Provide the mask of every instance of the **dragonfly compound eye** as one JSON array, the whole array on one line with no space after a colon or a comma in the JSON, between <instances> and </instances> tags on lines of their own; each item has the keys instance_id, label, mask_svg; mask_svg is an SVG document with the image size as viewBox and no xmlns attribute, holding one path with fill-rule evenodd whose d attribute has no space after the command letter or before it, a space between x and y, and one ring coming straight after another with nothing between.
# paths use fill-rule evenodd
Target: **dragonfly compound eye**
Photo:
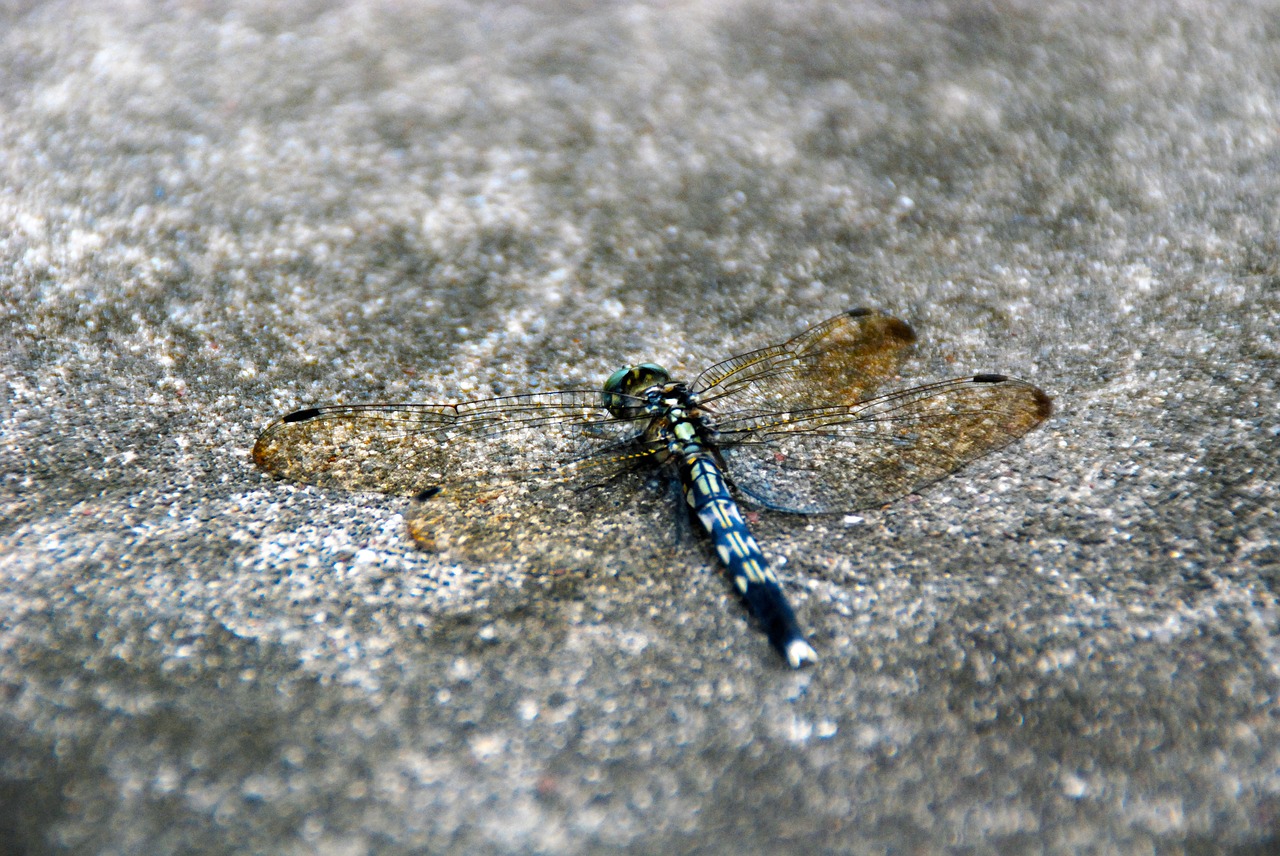
<instances>
[{"instance_id":1,"label":"dragonfly compound eye","mask_svg":"<svg viewBox=\"0 0 1280 856\"><path fill-rule=\"evenodd\" d=\"M669 373L662 367L652 363L644 363L623 368L610 375L603 387L602 402L604 407L617 416L622 416L635 409L640 403L635 399L641 399L646 390L669 382Z\"/></svg>"}]
</instances>

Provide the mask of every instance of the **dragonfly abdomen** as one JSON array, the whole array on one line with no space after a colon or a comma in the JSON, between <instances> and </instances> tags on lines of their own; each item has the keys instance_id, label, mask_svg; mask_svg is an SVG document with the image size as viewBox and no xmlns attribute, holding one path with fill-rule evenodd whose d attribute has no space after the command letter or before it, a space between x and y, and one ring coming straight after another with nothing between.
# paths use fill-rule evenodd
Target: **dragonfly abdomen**
<instances>
[{"instance_id":1,"label":"dragonfly abdomen","mask_svg":"<svg viewBox=\"0 0 1280 856\"><path fill-rule=\"evenodd\" d=\"M777 580L729 492L714 456L695 442L686 444L679 468L686 500L710 536L720 559L729 571L734 583L763 628L770 641L784 656L793 669L817 660L816 652L805 639Z\"/></svg>"}]
</instances>

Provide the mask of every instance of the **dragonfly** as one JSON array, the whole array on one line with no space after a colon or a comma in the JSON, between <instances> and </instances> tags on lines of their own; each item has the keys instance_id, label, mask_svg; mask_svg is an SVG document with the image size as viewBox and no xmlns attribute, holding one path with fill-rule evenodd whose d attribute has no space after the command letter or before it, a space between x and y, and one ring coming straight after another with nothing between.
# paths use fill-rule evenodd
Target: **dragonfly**
<instances>
[{"instance_id":1,"label":"dragonfly","mask_svg":"<svg viewBox=\"0 0 1280 856\"><path fill-rule=\"evenodd\" d=\"M453 404L339 404L310 407L288 414L263 429L251 453L258 467L278 478L334 489L377 492L412 497L406 519L410 535L421 548L463 561L496 562L547 569L589 566L610 552L647 550L650 561L669 558L653 550L680 538L669 526L674 494L681 494L691 520L704 529L735 587L771 644L794 669L818 660L740 507L803 515L845 513L880 506L923 488L1036 428L1052 414L1052 399L1035 385L1000 374L976 374L879 394L876 389L896 375L918 338L909 324L883 312L862 308L843 312L779 344L732 356L705 369L690 382L672 380L665 368L649 362L614 371L601 388L508 395Z\"/></svg>"}]
</instances>

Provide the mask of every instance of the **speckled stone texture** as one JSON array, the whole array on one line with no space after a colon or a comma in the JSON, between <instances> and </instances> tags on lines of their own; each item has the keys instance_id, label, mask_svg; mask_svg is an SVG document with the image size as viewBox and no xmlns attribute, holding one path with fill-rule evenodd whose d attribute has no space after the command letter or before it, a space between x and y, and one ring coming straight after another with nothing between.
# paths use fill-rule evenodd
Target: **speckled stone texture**
<instances>
[{"instance_id":1,"label":"speckled stone texture","mask_svg":"<svg viewBox=\"0 0 1280 856\"><path fill-rule=\"evenodd\" d=\"M1274 2L710 2L18 3L0 6L0 854L359 854L1272 853L1280 846L1280 486L1280 12ZM403 499L296 487L259 474L248 455L258 430L286 410L325 401L442 401L601 382L618 365L648 359L687 372L855 306L874 306L910 321L922 340L904 383L989 371L1025 377L1055 396L1055 417L1026 439L913 498L856 515L808 519L761 513L752 522L822 660L793 674L751 626L708 547L678 515L644 555L611 555L562 575L439 562L405 537Z\"/></svg>"}]
</instances>

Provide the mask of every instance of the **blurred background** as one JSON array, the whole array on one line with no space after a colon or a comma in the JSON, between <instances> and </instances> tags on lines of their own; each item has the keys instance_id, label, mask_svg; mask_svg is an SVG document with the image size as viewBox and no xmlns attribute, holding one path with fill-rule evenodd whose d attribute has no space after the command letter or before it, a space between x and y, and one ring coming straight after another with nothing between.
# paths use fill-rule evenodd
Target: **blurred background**
<instances>
[{"instance_id":1,"label":"blurred background","mask_svg":"<svg viewBox=\"0 0 1280 856\"><path fill-rule=\"evenodd\" d=\"M64 2L0 4L0 835L2 853L495 853L1272 852L1280 825L1277 461L1280 300L1280 10L1271 2L387 2ZM622 554L560 579L438 562L404 537L404 501L273 483L247 457L258 430L285 411L324 401L445 401L600 382L619 365L650 359L685 374L858 305L907 319L922 339L906 384L990 370L1026 378L1055 396L1056 417L1030 437L916 498L847 518L752 520L822 658L817 668L789 674L747 620L704 542L678 538L661 564Z\"/></svg>"}]
</instances>

